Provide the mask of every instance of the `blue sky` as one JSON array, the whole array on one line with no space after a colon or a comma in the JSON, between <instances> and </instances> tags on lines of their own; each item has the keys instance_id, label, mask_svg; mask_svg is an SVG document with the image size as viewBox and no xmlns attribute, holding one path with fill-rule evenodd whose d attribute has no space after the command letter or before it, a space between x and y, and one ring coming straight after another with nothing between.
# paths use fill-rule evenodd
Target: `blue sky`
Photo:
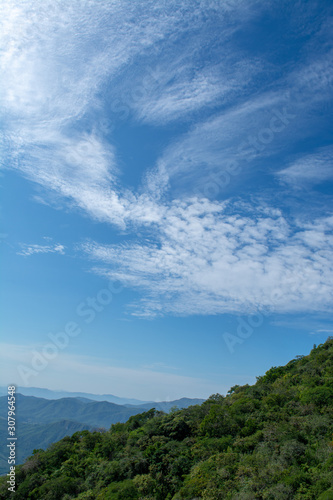
<instances>
[{"instance_id":1,"label":"blue sky","mask_svg":"<svg viewBox=\"0 0 333 500\"><path fill-rule=\"evenodd\" d=\"M182 397L206 397L215 392L225 393L232 385L250 383L271 366L283 364L299 354L303 354L332 334L333 236L332 53L332 7L331 2L230 0L120 2L96 1L19 2L12 0L2 6L1 63L1 272L2 386L10 383L54 389L114 394L118 396L160 400Z\"/></svg>"}]
</instances>

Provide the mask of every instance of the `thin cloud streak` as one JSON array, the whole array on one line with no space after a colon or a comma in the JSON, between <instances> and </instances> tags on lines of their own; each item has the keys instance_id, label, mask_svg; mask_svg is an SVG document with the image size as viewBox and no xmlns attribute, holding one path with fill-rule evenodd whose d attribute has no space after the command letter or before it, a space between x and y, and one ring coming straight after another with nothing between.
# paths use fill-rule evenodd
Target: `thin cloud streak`
<instances>
[{"instance_id":1,"label":"thin cloud streak","mask_svg":"<svg viewBox=\"0 0 333 500\"><path fill-rule=\"evenodd\" d=\"M278 172L277 175L281 181L289 184L296 188L301 189L306 184L318 184L328 180L333 180L333 146L328 146L330 147L324 148L317 152L309 155L303 156L295 161L288 167Z\"/></svg>"},{"instance_id":2,"label":"thin cloud streak","mask_svg":"<svg viewBox=\"0 0 333 500\"><path fill-rule=\"evenodd\" d=\"M21 244L22 250L16 254L20 255L25 256L30 256L36 254L40 254L57 253L63 255L65 254L65 246L61 244L56 243L52 245L26 244Z\"/></svg>"}]
</instances>

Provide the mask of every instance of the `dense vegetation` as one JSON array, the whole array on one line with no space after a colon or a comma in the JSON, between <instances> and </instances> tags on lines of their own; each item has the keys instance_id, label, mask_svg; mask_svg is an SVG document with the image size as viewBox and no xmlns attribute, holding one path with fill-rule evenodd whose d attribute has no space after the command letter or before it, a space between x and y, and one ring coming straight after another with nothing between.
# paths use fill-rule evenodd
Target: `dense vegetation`
<instances>
[{"instance_id":1,"label":"dense vegetation","mask_svg":"<svg viewBox=\"0 0 333 500\"><path fill-rule=\"evenodd\" d=\"M84 430L96 430L96 426L88 426L84 424L67 420L63 420L51 423L38 425L34 424L20 423L17 427L19 435L19 445L17 448L16 459L16 463L23 463L36 447L46 449L50 444L60 440L65 436L69 436L76 432ZM3 452L0 453L0 474L4 474L8 472L8 463L7 440L6 440ZM0 419L0 435L6 437L8 432L8 421L4 419Z\"/></svg>"},{"instance_id":2,"label":"dense vegetation","mask_svg":"<svg viewBox=\"0 0 333 500\"><path fill-rule=\"evenodd\" d=\"M1 479L0 498L48 500L91 499L149 499L166 500L195 499L218 500L283 499L326 500L333 499L333 455L332 450L333 414L333 340L329 339L305 357L299 356L282 367L273 367L252 386L232 387L226 397L215 395L202 404L164 414L153 409L130 418L127 423L115 424L106 433L81 431L54 444L47 451L37 450L16 472L17 490L13 495L7 491L6 478Z\"/></svg>"},{"instance_id":3,"label":"dense vegetation","mask_svg":"<svg viewBox=\"0 0 333 500\"><path fill-rule=\"evenodd\" d=\"M30 396L25 396L19 393L16 396L16 425L18 430L19 440L16 457L16 463L21 464L29 457L36 448L46 448L51 444L78 431L87 430L91 431L105 429L109 429L112 423L125 422L132 416L155 407L168 413L172 407L185 408L191 405L200 403L205 400L183 398L175 401L154 403L144 403L140 406L114 404L106 401L95 401L84 398L70 397L53 400ZM0 451L0 475L8 471L7 441ZM8 395L0 397L0 415L6 415L8 410ZM0 432L4 437L7 433L8 424L7 419L0 417Z\"/></svg>"}]
</instances>

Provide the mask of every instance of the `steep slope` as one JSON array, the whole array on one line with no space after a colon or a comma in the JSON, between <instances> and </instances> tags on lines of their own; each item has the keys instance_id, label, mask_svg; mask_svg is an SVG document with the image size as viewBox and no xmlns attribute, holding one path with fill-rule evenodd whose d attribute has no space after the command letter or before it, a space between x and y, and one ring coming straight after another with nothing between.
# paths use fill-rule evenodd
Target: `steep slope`
<instances>
[{"instance_id":1,"label":"steep slope","mask_svg":"<svg viewBox=\"0 0 333 500\"><path fill-rule=\"evenodd\" d=\"M135 499L178 500L182 499L227 500L249 500L254 499L271 500L329 500L333 498L333 464L332 443L333 421L333 340L329 338L326 343L314 348L308 357L299 357L282 367L273 367L252 386L232 387L226 397L215 395L202 404L166 414L153 410L133 416L125 424L116 424L106 433L82 431L63 439L44 452L38 451L16 471L17 491L10 497L14 499L46 499L50 500L89 499ZM0 481L0 498L9 498L5 478Z\"/></svg>"}]
</instances>

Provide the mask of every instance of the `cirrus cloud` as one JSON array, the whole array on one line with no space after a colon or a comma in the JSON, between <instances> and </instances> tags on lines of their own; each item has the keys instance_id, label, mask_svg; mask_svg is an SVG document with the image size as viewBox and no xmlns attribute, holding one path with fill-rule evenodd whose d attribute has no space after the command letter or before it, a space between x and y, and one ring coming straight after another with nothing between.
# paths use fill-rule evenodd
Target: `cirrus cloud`
<instances>
[{"instance_id":1,"label":"cirrus cloud","mask_svg":"<svg viewBox=\"0 0 333 500\"><path fill-rule=\"evenodd\" d=\"M129 286L145 291L146 296L133 305L135 315L151 316L168 313L183 314L204 314L237 313L265 308L274 312L319 311L331 310L333 294L333 218L324 218L310 224L288 221L279 211L260 206L249 215L239 215L239 207L227 204L223 207L194 199L171 206L156 226L153 238L144 244L104 245L88 241L83 247L84 251L99 264L94 267L95 272L113 279L118 279Z\"/></svg>"}]
</instances>

